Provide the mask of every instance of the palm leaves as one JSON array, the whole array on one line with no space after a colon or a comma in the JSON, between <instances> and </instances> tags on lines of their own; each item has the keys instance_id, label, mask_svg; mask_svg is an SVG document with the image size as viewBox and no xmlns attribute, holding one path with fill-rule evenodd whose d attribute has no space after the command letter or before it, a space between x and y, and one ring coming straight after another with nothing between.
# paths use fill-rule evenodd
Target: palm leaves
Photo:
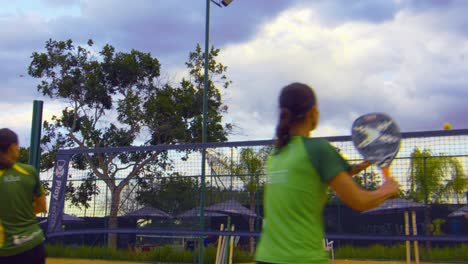
<instances>
[{"instance_id":1,"label":"palm leaves","mask_svg":"<svg viewBox=\"0 0 468 264\"><path fill-rule=\"evenodd\" d=\"M418 202L433 203L447 202L450 197L456 197L457 201L460 195L462 195L467 189L467 184L464 169L460 161L457 157L441 155L437 156L433 155L430 150L415 148L411 155L411 159L410 174L408 178L409 189L408 192L408 196Z\"/></svg>"}]
</instances>

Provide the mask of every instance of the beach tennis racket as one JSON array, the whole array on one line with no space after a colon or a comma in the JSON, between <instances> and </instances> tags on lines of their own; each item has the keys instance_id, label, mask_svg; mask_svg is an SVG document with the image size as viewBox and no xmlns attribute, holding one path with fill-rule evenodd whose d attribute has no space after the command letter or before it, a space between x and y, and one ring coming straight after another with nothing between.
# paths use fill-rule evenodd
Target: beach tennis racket
<instances>
[{"instance_id":1,"label":"beach tennis racket","mask_svg":"<svg viewBox=\"0 0 468 264\"><path fill-rule=\"evenodd\" d=\"M354 145L363 158L374 163L381 168L384 178L388 178L391 177L389 167L391 163L399 151L401 139L401 134L398 126L392 118L386 114L382 113L369 113L361 116L354 121L352 126L351 133L352 141Z\"/></svg>"}]
</instances>

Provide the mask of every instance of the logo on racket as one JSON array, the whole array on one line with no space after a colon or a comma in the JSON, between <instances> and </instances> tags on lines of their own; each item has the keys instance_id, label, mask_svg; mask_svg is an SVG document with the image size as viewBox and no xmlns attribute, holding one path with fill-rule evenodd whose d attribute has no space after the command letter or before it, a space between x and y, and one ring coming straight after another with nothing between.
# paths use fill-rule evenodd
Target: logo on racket
<instances>
[{"instance_id":1,"label":"logo on racket","mask_svg":"<svg viewBox=\"0 0 468 264\"><path fill-rule=\"evenodd\" d=\"M391 126L393 122L392 121L388 121L377 125L376 127L367 126L363 125L354 127L353 129L358 132L362 134L366 134L364 140L357 145L358 148L364 148L373 143L377 141L379 141L382 143L394 143L399 141L400 139L397 137L392 136L387 134L383 134L387 128ZM368 117L372 117L372 114L371 116Z\"/></svg>"}]
</instances>

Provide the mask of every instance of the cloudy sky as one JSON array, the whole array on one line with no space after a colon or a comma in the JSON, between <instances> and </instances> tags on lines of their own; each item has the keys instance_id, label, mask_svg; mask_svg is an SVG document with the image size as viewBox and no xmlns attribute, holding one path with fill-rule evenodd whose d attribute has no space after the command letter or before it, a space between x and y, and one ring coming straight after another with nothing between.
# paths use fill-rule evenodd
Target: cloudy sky
<instances>
[{"instance_id":1,"label":"cloudy sky","mask_svg":"<svg viewBox=\"0 0 468 264\"><path fill-rule=\"evenodd\" d=\"M467 128L468 62L468 0L431 0L234 0L228 8L221 8L211 4L211 44L221 49L220 61L229 67L227 72L234 84L224 93L224 100L230 108L225 120L236 124L236 132L230 137L230 141L272 139L276 121L278 93L282 86L294 81L305 82L314 87L319 100L321 123L315 134L319 136L348 135L352 122L357 116L369 112L388 112L399 122L402 131L440 130L444 122L451 122L454 128ZM204 45L205 0L132 0L0 0L0 96L1 127L10 127L19 132L23 145L29 144L33 100L44 100L44 120L63 108L59 102L42 97L35 89L39 81L26 75L32 52L42 51L46 40L50 38L57 40L71 39L81 45L92 38L97 48L109 43L121 52L133 49L148 52L159 59L162 65L162 75L169 80L185 75L184 64L190 51L199 43Z\"/></svg>"}]
</instances>

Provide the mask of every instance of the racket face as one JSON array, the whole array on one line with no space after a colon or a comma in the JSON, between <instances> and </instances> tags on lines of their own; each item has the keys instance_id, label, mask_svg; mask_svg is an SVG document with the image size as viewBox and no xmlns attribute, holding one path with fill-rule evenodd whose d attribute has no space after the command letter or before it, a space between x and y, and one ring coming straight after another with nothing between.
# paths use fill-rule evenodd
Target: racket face
<instances>
[{"instance_id":1,"label":"racket face","mask_svg":"<svg viewBox=\"0 0 468 264\"><path fill-rule=\"evenodd\" d=\"M377 163L378 166L383 167L388 167L398 152L401 140L401 134L398 126L390 116L382 113L371 113L359 117L354 122L352 126L351 135L353 143L357 150L366 160Z\"/></svg>"}]
</instances>

